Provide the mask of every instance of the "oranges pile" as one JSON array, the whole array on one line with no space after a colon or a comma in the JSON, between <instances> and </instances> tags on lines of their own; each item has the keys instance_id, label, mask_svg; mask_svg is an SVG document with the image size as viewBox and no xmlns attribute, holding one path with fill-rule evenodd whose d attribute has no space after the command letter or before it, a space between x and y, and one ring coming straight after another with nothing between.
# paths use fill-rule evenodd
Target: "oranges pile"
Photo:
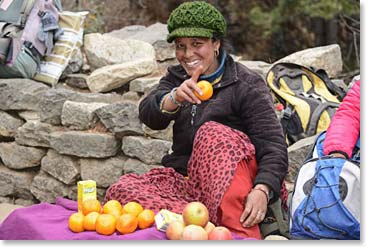
<instances>
[{"instance_id":1,"label":"oranges pile","mask_svg":"<svg viewBox=\"0 0 367 247\"><path fill-rule=\"evenodd\" d=\"M138 229L143 229L153 226L155 214L151 209L144 209L139 203L131 201L122 206L118 200L111 200L107 202L102 206L97 199L89 199L84 201L83 202L81 212L74 213L69 217L68 224L70 230L76 233L86 231L95 231L100 234L105 235L110 235L117 231L121 234L126 234L131 233Z\"/></svg>"}]
</instances>

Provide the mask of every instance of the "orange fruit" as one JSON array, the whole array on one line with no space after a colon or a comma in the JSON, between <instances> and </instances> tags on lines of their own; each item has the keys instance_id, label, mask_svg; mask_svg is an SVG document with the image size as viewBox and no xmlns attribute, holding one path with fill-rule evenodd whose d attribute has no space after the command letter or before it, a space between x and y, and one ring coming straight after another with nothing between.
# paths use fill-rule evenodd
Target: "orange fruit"
<instances>
[{"instance_id":1,"label":"orange fruit","mask_svg":"<svg viewBox=\"0 0 367 247\"><path fill-rule=\"evenodd\" d=\"M116 200L108 200L103 206L103 213L106 214L110 214L114 216L115 216L116 220L122 213L122 206L120 202Z\"/></svg>"},{"instance_id":2,"label":"orange fruit","mask_svg":"<svg viewBox=\"0 0 367 247\"><path fill-rule=\"evenodd\" d=\"M138 225L140 229L144 229L149 227L152 226L155 221L154 216L155 218L155 214L152 210L148 209L144 209L138 216L137 218L138 220Z\"/></svg>"},{"instance_id":3,"label":"orange fruit","mask_svg":"<svg viewBox=\"0 0 367 247\"><path fill-rule=\"evenodd\" d=\"M104 235L110 235L114 233L116 229L116 219L113 215L107 214L101 214L97 217L96 222L96 227L95 229L97 233Z\"/></svg>"},{"instance_id":4,"label":"orange fruit","mask_svg":"<svg viewBox=\"0 0 367 247\"><path fill-rule=\"evenodd\" d=\"M78 213L74 213L69 217L68 222L69 229L74 232L80 232L84 231L83 223L84 219L84 215L80 212L76 212Z\"/></svg>"},{"instance_id":5,"label":"orange fruit","mask_svg":"<svg viewBox=\"0 0 367 247\"><path fill-rule=\"evenodd\" d=\"M205 101L211 98L213 94L213 88L211 83L207 81L203 80L197 83L197 85L201 90L203 94L201 95L199 95L197 91L194 91L195 96L201 100L201 101Z\"/></svg>"},{"instance_id":6,"label":"orange fruit","mask_svg":"<svg viewBox=\"0 0 367 247\"><path fill-rule=\"evenodd\" d=\"M85 230L94 231L95 231L96 227L96 221L98 217L100 214L97 212L91 212L84 217L83 225Z\"/></svg>"},{"instance_id":7,"label":"orange fruit","mask_svg":"<svg viewBox=\"0 0 367 247\"><path fill-rule=\"evenodd\" d=\"M87 199L82 202L82 211L85 216L89 214L91 212L97 212L99 213L101 209L101 205L99 201L96 199Z\"/></svg>"},{"instance_id":8,"label":"orange fruit","mask_svg":"<svg viewBox=\"0 0 367 247\"><path fill-rule=\"evenodd\" d=\"M122 214L118 219L116 224L116 228L118 232L119 232L122 234L126 234L134 232L137 229L138 225L138 218L131 214Z\"/></svg>"},{"instance_id":9,"label":"orange fruit","mask_svg":"<svg viewBox=\"0 0 367 247\"><path fill-rule=\"evenodd\" d=\"M132 201L130 202L129 202L123 206L123 213L126 213L131 214L136 217L143 211L143 208L139 203Z\"/></svg>"}]
</instances>

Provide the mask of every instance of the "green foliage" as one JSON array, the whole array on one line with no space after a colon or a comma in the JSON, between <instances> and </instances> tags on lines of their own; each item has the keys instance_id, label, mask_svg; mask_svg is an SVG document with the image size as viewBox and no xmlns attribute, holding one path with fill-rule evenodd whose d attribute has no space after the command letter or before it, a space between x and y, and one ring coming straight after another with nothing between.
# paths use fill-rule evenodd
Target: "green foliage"
<instances>
[{"instance_id":1,"label":"green foliage","mask_svg":"<svg viewBox=\"0 0 367 247\"><path fill-rule=\"evenodd\" d=\"M336 14L343 13L347 15L351 15L358 14L360 10L360 7L358 2L354 0L339 0L335 1L335 0L312 1L307 1L303 0L304 1L296 1L300 3L300 8L303 9L304 13L312 17L322 17L325 19L332 19Z\"/></svg>"},{"instance_id":2,"label":"green foliage","mask_svg":"<svg viewBox=\"0 0 367 247\"><path fill-rule=\"evenodd\" d=\"M264 37L268 37L273 33L281 29L284 23L293 21L297 18L306 19L314 17L321 17L327 20L334 18L338 14L342 13L348 16L359 14L360 8L359 2L354 0L279 0L277 1L272 1L272 3L264 7L256 4L249 12L249 19L251 23L263 29L263 33Z\"/></svg>"}]
</instances>

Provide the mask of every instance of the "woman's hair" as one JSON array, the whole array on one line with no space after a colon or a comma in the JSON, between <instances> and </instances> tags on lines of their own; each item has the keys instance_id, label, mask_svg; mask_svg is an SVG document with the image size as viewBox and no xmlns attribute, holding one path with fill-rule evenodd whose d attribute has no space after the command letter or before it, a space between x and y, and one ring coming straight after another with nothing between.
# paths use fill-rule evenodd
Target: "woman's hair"
<instances>
[{"instance_id":1,"label":"woman's hair","mask_svg":"<svg viewBox=\"0 0 367 247\"><path fill-rule=\"evenodd\" d=\"M221 54L224 50L227 54L230 54L234 52L234 48L233 47L229 41L229 40L220 35L216 34L213 34L212 41L220 41L220 48L219 50Z\"/></svg>"}]
</instances>

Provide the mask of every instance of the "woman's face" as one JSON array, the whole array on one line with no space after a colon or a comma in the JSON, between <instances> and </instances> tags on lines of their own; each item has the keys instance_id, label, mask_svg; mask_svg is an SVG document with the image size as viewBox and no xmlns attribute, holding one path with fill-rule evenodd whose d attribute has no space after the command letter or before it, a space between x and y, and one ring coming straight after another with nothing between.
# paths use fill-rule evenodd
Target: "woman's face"
<instances>
[{"instance_id":1,"label":"woman's face","mask_svg":"<svg viewBox=\"0 0 367 247\"><path fill-rule=\"evenodd\" d=\"M191 76L195 70L199 65L203 65L203 73L201 74L207 75L215 72L219 65L214 53L215 50L219 50L220 45L220 41L212 41L212 39L206 38L195 38L184 37L180 38L175 38L176 50L176 57L179 62L183 67L187 73Z\"/></svg>"}]
</instances>

